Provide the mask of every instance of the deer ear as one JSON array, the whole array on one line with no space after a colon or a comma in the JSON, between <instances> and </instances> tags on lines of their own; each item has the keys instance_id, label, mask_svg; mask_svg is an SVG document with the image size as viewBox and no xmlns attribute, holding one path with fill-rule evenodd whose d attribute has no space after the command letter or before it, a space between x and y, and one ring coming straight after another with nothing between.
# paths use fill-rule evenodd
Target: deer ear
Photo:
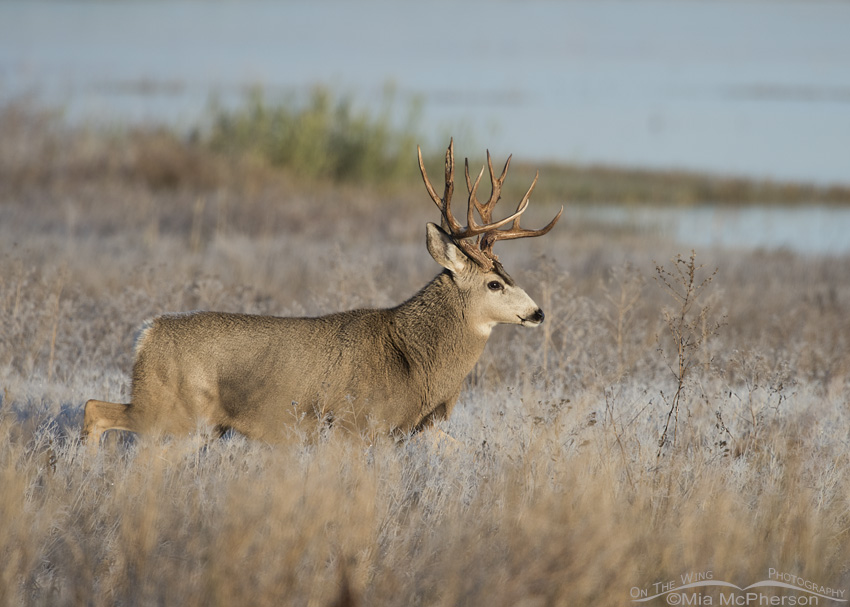
<instances>
[{"instance_id":1,"label":"deer ear","mask_svg":"<svg viewBox=\"0 0 850 607\"><path fill-rule=\"evenodd\" d=\"M441 228L435 224L429 222L427 225L427 247L429 252L436 262L445 268L456 274L465 270L470 262L466 255L456 246L449 235Z\"/></svg>"}]
</instances>

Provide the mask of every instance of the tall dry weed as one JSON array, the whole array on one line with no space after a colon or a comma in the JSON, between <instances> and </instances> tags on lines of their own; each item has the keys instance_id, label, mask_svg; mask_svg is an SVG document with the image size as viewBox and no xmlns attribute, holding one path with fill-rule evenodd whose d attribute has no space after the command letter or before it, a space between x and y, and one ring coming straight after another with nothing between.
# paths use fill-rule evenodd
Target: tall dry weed
<instances>
[{"instance_id":1,"label":"tall dry weed","mask_svg":"<svg viewBox=\"0 0 850 607\"><path fill-rule=\"evenodd\" d=\"M702 364L706 369L710 368L711 360L702 354L703 348L709 338L717 334L723 322L710 318L712 310L709 303L699 301L706 299L704 293L716 275L717 269L706 276L697 276L704 266L696 264L696 254L693 250L688 261L678 255L673 261L673 269L669 270L662 265L656 264L656 281L673 300L674 308L664 308L662 312L667 331L666 339L658 336L658 352L664 359L675 382L672 394L665 395L661 390L661 398L669 408L658 444L657 457L661 457L669 443L672 447L676 447L680 408L691 373L696 365Z\"/></svg>"}]
</instances>

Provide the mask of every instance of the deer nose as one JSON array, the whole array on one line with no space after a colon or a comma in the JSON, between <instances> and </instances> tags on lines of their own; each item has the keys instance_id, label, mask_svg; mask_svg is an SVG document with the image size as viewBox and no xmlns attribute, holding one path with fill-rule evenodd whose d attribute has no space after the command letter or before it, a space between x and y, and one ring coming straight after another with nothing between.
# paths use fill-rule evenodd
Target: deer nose
<instances>
[{"instance_id":1,"label":"deer nose","mask_svg":"<svg viewBox=\"0 0 850 607\"><path fill-rule=\"evenodd\" d=\"M530 316L529 320L536 323L542 323L545 317L543 310L539 308Z\"/></svg>"}]
</instances>

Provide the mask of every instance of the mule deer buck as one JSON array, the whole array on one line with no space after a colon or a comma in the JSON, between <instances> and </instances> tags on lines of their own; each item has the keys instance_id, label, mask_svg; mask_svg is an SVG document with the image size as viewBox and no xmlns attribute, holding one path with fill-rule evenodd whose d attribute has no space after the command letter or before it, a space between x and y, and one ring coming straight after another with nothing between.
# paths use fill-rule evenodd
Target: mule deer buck
<instances>
[{"instance_id":1,"label":"mule deer buck","mask_svg":"<svg viewBox=\"0 0 850 607\"><path fill-rule=\"evenodd\" d=\"M466 227L452 215L451 202L454 189L454 150L451 142L445 155L445 191L441 198L430 184L419 149L419 164L425 187L441 214L441 227L427 223L427 249L444 270L410 299L393 308L352 310L315 318L290 318L211 312L195 312L157 317L144 323L136 344L130 405L93 400L86 402L82 434L96 447L103 433L114 428L139 433L188 434L200 426L213 427L220 435L232 428L250 438L276 443L286 438L288 430L297 425L314 432L327 423L354 431L388 433L398 438L417 432L450 415L458 399L463 382L480 357L493 327L499 323L538 326L545 314L506 272L491 248L499 240L541 236L553 228L564 208L543 229L531 230L520 227L520 217L527 209L537 176L511 216L494 222L491 218L510 164L510 156L497 179L488 151L487 159L492 189L488 202L481 204L476 196L484 167L473 184L470 180L468 162L464 165L468 192Z\"/></svg>"}]
</instances>

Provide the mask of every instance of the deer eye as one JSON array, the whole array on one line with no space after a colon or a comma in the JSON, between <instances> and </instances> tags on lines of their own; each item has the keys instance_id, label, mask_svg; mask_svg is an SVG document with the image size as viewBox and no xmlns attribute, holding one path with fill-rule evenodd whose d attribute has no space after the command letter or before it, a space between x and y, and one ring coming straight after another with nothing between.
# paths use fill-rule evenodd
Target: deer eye
<instances>
[{"instance_id":1,"label":"deer eye","mask_svg":"<svg viewBox=\"0 0 850 607\"><path fill-rule=\"evenodd\" d=\"M492 291L498 291L503 289L504 287L502 283L498 281L495 280L488 282L487 287Z\"/></svg>"}]
</instances>

